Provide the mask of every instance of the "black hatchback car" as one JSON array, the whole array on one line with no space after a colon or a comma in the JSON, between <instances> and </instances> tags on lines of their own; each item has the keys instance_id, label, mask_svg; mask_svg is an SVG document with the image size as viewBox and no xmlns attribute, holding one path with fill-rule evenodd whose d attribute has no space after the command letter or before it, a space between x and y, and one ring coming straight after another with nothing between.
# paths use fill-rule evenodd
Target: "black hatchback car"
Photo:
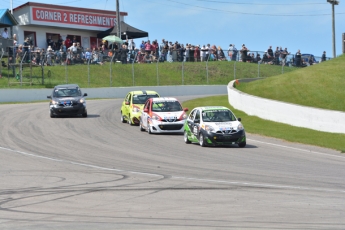
<instances>
[{"instance_id":1,"label":"black hatchback car","mask_svg":"<svg viewBox=\"0 0 345 230\"><path fill-rule=\"evenodd\" d=\"M55 86L53 90L51 95L46 97L51 99L49 104L50 110L50 117L52 118L63 115L82 115L83 117L87 117L86 101L84 97L88 95L86 93L82 94L80 87L76 84L67 84L63 85L59 85Z\"/></svg>"}]
</instances>

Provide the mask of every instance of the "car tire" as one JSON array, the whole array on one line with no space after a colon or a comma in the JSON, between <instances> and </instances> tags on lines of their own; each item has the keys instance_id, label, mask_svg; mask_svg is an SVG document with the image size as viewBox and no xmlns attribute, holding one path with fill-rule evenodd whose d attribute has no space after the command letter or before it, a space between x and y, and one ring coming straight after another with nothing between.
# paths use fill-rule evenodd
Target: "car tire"
<instances>
[{"instance_id":1,"label":"car tire","mask_svg":"<svg viewBox=\"0 0 345 230\"><path fill-rule=\"evenodd\" d=\"M184 131L184 141L186 144L190 144L192 142L188 139L188 135L187 131Z\"/></svg>"},{"instance_id":2,"label":"car tire","mask_svg":"<svg viewBox=\"0 0 345 230\"><path fill-rule=\"evenodd\" d=\"M238 145L240 148L244 148L246 146L246 142L241 142L243 143L239 143Z\"/></svg>"},{"instance_id":3,"label":"car tire","mask_svg":"<svg viewBox=\"0 0 345 230\"><path fill-rule=\"evenodd\" d=\"M141 120L139 123L139 127L140 131L144 131L146 130L142 127Z\"/></svg>"},{"instance_id":4,"label":"car tire","mask_svg":"<svg viewBox=\"0 0 345 230\"><path fill-rule=\"evenodd\" d=\"M132 126L134 124L131 122L131 118L129 113L128 117L129 119L127 121L128 124Z\"/></svg>"},{"instance_id":5,"label":"car tire","mask_svg":"<svg viewBox=\"0 0 345 230\"><path fill-rule=\"evenodd\" d=\"M122 123L126 123L126 121L123 116L122 111L121 114L121 121Z\"/></svg>"},{"instance_id":6,"label":"car tire","mask_svg":"<svg viewBox=\"0 0 345 230\"><path fill-rule=\"evenodd\" d=\"M82 114L82 117L87 117L87 112L86 112Z\"/></svg>"},{"instance_id":7,"label":"car tire","mask_svg":"<svg viewBox=\"0 0 345 230\"><path fill-rule=\"evenodd\" d=\"M147 130L148 134L152 134L150 125L148 121L147 122Z\"/></svg>"},{"instance_id":8,"label":"car tire","mask_svg":"<svg viewBox=\"0 0 345 230\"><path fill-rule=\"evenodd\" d=\"M201 147L205 147L206 145L205 146L205 141L204 137L202 133L200 133L199 136L199 143Z\"/></svg>"},{"instance_id":9,"label":"car tire","mask_svg":"<svg viewBox=\"0 0 345 230\"><path fill-rule=\"evenodd\" d=\"M51 111L50 114L50 118L55 118L56 117Z\"/></svg>"}]
</instances>

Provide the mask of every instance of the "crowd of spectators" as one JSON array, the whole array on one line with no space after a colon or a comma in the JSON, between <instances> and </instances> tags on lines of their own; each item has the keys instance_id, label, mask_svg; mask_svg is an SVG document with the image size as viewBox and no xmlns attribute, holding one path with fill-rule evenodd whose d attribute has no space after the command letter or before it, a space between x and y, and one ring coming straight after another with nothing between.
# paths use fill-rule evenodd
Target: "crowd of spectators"
<instances>
[{"instance_id":1,"label":"crowd of spectators","mask_svg":"<svg viewBox=\"0 0 345 230\"><path fill-rule=\"evenodd\" d=\"M117 43L113 43L103 40L98 48L93 42L90 48L84 49L75 36L64 39L60 36L55 42L50 35L47 37L47 49L34 47L30 38L26 38L23 44L19 44L15 38L14 41L13 58L18 63L22 61L39 65L74 64L102 64L106 61L120 62L124 64L136 62L137 63L168 62L183 62L226 61L235 61L266 64L287 65L287 57L290 53L287 48L277 47L274 52L271 45L261 56L259 52L251 52L243 43L239 51L234 44L230 44L227 50L223 50L221 46L211 45L194 45L189 43L183 44L178 42L166 41L164 38L160 43L156 40L150 41L151 40L143 41L137 46L132 39L124 41L122 44ZM292 63L296 66L305 66L306 64L302 56L299 49L293 57ZM321 60L326 60L325 51Z\"/></svg>"}]
</instances>

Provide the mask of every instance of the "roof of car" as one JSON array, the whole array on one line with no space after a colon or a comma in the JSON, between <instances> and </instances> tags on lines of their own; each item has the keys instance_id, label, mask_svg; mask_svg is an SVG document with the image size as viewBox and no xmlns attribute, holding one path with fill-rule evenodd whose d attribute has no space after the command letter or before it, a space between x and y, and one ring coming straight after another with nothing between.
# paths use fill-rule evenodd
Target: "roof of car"
<instances>
[{"instance_id":1,"label":"roof of car","mask_svg":"<svg viewBox=\"0 0 345 230\"><path fill-rule=\"evenodd\" d=\"M154 102L161 101L179 101L175 98L171 97L161 97L157 98L152 98L150 99Z\"/></svg>"},{"instance_id":2,"label":"roof of car","mask_svg":"<svg viewBox=\"0 0 345 230\"><path fill-rule=\"evenodd\" d=\"M157 95L155 94L160 95L155 91L148 90L144 90L138 91L140 90L136 91L131 91L132 94L137 95L147 94L152 95Z\"/></svg>"},{"instance_id":3,"label":"roof of car","mask_svg":"<svg viewBox=\"0 0 345 230\"><path fill-rule=\"evenodd\" d=\"M229 108L222 106L205 106L201 107L196 107L196 109L200 109L204 111L209 110L222 110L227 109L225 110L230 110Z\"/></svg>"},{"instance_id":4,"label":"roof of car","mask_svg":"<svg viewBox=\"0 0 345 230\"><path fill-rule=\"evenodd\" d=\"M57 85L53 88L78 88L80 87L76 84L65 84L61 85Z\"/></svg>"}]
</instances>

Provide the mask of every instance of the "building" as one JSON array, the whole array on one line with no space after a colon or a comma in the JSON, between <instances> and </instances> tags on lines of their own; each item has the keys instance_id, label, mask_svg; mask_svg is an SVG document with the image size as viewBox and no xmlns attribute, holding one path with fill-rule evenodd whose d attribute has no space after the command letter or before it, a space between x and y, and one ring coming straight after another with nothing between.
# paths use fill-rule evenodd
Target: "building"
<instances>
[{"instance_id":1,"label":"building","mask_svg":"<svg viewBox=\"0 0 345 230\"><path fill-rule=\"evenodd\" d=\"M28 2L13 9L13 15L19 25L13 27L13 34L17 34L18 42L19 44L23 44L25 38L30 38L30 43L32 46L46 49L48 47L47 40L51 38L53 41L57 42L60 37L64 40L68 39L72 40L73 38L80 43L83 48L88 48L99 47L102 38L97 38L98 33L108 30L117 25L116 13L115 11L111 11L72 7L48 4L44 4L31 2ZM120 21L124 21L124 17L129 15L125 12L120 12Z\"/></svg>"}]
</instances>

